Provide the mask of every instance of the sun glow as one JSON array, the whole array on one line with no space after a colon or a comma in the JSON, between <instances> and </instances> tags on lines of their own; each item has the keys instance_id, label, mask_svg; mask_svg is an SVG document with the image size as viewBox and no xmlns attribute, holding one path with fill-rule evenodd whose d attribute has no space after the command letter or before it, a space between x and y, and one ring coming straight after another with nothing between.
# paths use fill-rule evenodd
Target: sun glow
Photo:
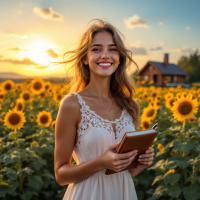
<instances>
[{"instance_id":1,"label":"sun glow","mask_svg":"<svg viewBox=\"0 0 200 200\"><path fill-rule=\"evenodd\" d=\"M57 61L55 58L53 58L46 53L44 52L48 50L48 49L52 49L56 51L58 47L57 46L56 44L52 43L49 42L43 39L42 39L32 42L28 47L28 51L25 55L33 61L37 63L42 66L48 66L50 62Z\"/></svg>"}]
</instances>

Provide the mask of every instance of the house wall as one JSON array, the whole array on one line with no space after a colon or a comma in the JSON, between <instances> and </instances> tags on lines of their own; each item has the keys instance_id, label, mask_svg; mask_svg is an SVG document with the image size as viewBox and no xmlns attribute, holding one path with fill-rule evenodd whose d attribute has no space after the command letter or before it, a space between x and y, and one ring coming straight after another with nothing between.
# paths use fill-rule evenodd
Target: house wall
<instances>
[{"instance_id":1,"label":"house wall","mask_svg":"<svg viewBox=\"0 0 200 200\"><path fill-rule=\"evenodd\" d=\"M153 75L157 75L157 81L156 85L161 85L162 81L162 75L154 66L150 65L148 65L143 71L143 72L140 73L141 79L143 82L145 79L145 75L148 75L149 77L148 81L154 80ZM152 69L149 69L150 66L151 66Z\"/></svg>"}]
</instances>

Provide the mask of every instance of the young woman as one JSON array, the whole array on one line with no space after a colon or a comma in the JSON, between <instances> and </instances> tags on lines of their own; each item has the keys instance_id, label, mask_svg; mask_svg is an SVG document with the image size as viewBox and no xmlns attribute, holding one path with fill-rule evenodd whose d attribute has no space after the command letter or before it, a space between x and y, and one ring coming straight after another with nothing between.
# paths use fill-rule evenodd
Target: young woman
<instances>
[{"instance_id":1,"label":"young woman","mask_svg":"<svg viewBox=\"0 0 200 200\"><path fill-rule=\"evenodd\" d=\"M70 92L61 102L56 122L55 139L55 174L58 184L62 186L69 184L63 200L137 200L137 196L132 178L142 171L145 168L151 165L153 160L153 148L150 148L143 154L138 167L134 169L121 171L127 167L136 156L136 150L122 154L117 154L112 151L117 148L124 133L128 131L136 131L139 124L139 105L133 98L134 82L127 74L127 69L132 62L137 65L132 59L132 55L130 51L126 49L120 35L121 33L113 26L107 22L102 20L94 20L94 22L86 31L82 37L78 48L74 51L67 52L67 55L72 54L72 57L63 63L69 63L73 62L72 68L75 69L75 75L70 85ZM119 172L109 175L105 174L106 169L110 169ZM77 165L71 165L72 155Z\"/></svg>"}]
</instances>

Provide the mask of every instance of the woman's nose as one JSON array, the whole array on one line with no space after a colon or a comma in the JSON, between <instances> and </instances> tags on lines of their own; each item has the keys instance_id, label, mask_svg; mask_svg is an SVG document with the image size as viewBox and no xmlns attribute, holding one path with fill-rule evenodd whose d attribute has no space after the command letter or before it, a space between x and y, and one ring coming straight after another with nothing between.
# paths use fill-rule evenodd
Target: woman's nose
<instances>
[{"instance_id":1,"label":"woman's nose","mask_svg":"<svg viewBox=\"0 0 200 200\"><path fill-rule=\"evenodd\" d=\"M102 56L100 57L105 58L109 58L109 52L107 50L103 50L102 52Z\"/></svg>"}]
</instances>

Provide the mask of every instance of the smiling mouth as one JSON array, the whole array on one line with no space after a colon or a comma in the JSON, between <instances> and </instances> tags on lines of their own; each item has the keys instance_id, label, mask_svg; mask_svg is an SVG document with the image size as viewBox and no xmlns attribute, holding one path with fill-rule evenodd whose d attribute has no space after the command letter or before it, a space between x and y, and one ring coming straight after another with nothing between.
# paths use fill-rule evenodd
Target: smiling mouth
<instances>
[{"instance_id":1,"label":"smiling mouth","mask_svg":"<svg viewBox=\"0 0 200 200\"><path fill-rule=\"evenodd\" d=\"M97 63L98 66L102 68L108 68L112 66L114 64L112 63Z\"/></svg>"}]
</instances>

